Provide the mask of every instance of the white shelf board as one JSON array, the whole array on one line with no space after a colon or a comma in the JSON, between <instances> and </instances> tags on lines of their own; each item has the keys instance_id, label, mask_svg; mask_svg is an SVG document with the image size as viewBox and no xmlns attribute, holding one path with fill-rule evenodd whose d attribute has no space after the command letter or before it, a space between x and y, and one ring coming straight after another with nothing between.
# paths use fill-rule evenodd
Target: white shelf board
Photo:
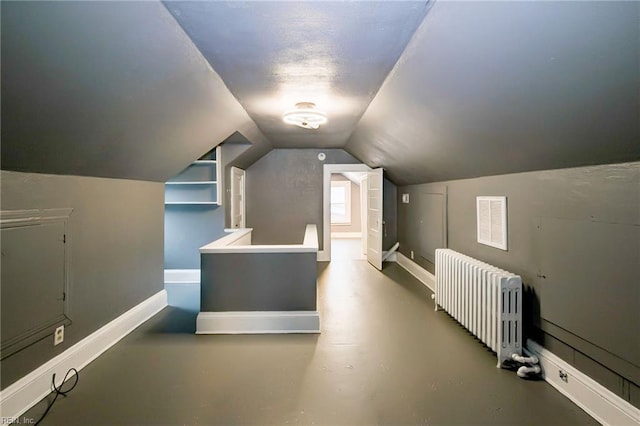
<instances>
[{"instance_id":1,"label":"white shelf board","mask_svg":"<svg viewBox=\"0 0 640 426\"><path fill-rule=\"evenodd\" d=\"M164 184L169 185L193 185L212 184L217 184L217 181L186 181L182 182L178 181L170 181L172 182L167 182Z\"/></svg>"},{"instance_id":2,"label":"white shelf board","mask_svg":"<svg viewBox=\"0 0 640 426\"><path fill-rule=\"evenodd\" d=\"M219 205L219 203L217 202L211 201L207 202L197 201L182 201L180 202L165 202L165 205Z\"/></svg>"},{"instance_id":3,"label":"white shelf board","mask_svg":"<svg viewBox=\"0 0 640 426\"><path fill-rule=\"evenodd\" d=\"M192 164L216 164L217 162L217 160L197 160Z\"/></svg>"}]
</instances>

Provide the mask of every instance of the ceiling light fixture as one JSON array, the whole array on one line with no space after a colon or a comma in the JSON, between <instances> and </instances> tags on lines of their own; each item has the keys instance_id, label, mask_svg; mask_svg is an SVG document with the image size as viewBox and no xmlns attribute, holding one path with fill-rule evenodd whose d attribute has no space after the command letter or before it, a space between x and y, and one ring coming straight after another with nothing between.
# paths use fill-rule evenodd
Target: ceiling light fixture
<instances>
[{"instance_id":1,"label":"ceiling light fixture","mask_svg":"<svg viewBox=\"0 0 640 426\"><path fill-rule=\"evenodd\" d=\"M295 125L307 129L318 129L323 124L327 123L327 117L325 113L315 109L316 105L311 102L300 102L295 105L295 109L285 112L283 116L283 121L286 123Z\"/></svg>"}]
</instances>

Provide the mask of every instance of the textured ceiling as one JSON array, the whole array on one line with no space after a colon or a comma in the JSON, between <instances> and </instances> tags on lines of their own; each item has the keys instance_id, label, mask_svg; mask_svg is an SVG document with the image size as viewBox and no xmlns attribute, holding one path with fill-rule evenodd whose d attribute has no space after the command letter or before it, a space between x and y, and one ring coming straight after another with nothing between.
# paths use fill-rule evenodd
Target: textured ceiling
<instances>
[{"instance_id":1,"label":"textured ceiling","mask_svg":"<svg viewBox=\"0 0 640 426\"><path fill-rule=\"evenodd\" d=\"M384 167L396 184L419 183L527 171L640 160L640 2L457 2L437 1L432 8L361 120L345 149L370 166Z\"/></svg>"},{"instance_id":2,"label":"textured ceiling","mask_svg":"<svg viewBox=\"0 0 640 426\"><path fill-rule=\"evenodd\" d=\"M253 143L238 161L247 166L270 150L271 146L218 76L160 2L2 2L2 147L2 169L20 171L165 181L237 130Z\"/></svg>"},{"instance_id":3,"label":"textured ceiling","mask_svg":"<svg viewBox=\"0 0 640 426\"><path fill-rule=\"evenodd\" d=\"M2 169L163 181L236 131L253 143L237 160L236 166L247 168L273 147L343 148L371 167L384 167L395 184L409 184L525 171L640 160L640 2L498 2L440 0L436 2L180 2L163 4L156 2L2 2ZM329 113L329 123L316 132L283 125L280 114L300 100L315 101Z\"/></svg>"},{"instance_id":4,"label":"textured ceiling","mask_svg":"<svg viewBox=\"0 0 640 426\"><path fill-rule=\"evenodd\" d=\"M327 148L344 146L355 126L427 12L428 2L405 1L381 2L274 2L180 2L165 2L166 7L186 32L258 126L275 147ZM306 130L282 123L282 114L301 101L312 101L328 114L329 123L318 130Z\"/></svg>"}]
</instances>

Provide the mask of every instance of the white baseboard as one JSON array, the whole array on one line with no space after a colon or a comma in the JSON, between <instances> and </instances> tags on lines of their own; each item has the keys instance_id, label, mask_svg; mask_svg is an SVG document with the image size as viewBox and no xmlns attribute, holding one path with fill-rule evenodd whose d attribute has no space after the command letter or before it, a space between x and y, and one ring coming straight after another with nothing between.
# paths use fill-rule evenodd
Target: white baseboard
<instances>
[{"instance_id":1,"label":"white baseboard","mask_svg":"<svg viewBox=\"0 0 640 426\"><path fill-rule=\"evenodd\" d=\"M331 238L340 239L357 239L362 238L362 233L360 232L331 232Z\"/></svg>"},{"instance_id":2,"label":"white baseboard","mask_svg":"<svg viewBox=\"0 0 640 426\"><path fill-rule=\"evenodd\" d=\"M200 283L201 275L200 269L164 269L164 280L165 284Z\"/></svg>"},{"instance_id":3,"label":"white baseboard","mask_svg":"<svg viewBox=\"0 0 640 426\"><path fill-rule=\"evenodd\" d=\"M56 385L60 386L62 380L69 369L74 368L79 371L107 350L140 325L167 306L167 298L166 291L162 290L131 309L74 345L0 392L0 417L5 418L17 418L41 400L51 392L51 382L53 374L56 373Z\"/></svg>"},{"instance_id":4,"label":"white baseboard","mask_svg":"<svg viewBox=\"0 0 640 426\"><path fill-rule=\"evenodd\" d=\"M532 340L527 340L527 350L539 357L543 376L548 383L603 425L625 425L640 424L640 410L555 355ZM560 378L559 373L560 369L567 374L566 381Z\"/></svg>"},{"instance_id":5,"label":"white baseboard","mask_svg":"<svg viewBox=\"0 0 640 426\"><path fill-rule=\"evenodd\" d=\"M402 253L398 252L396 254L396 262L408 272L415 277L420 281L433 292L435 291L435 276L402 254Z\"/></svg>"},{"instance_id":6,"label":"white baseboard","mask_svg":"<svg viewBox=\"0 0 640 426\"><path fill-rule=\"evenodd\" d=\"M241 311L239 312L200 312L197 317L196 334L248 334L301 333L320 333L319 315L318 311Z\"/></svg>"}]
</instances>

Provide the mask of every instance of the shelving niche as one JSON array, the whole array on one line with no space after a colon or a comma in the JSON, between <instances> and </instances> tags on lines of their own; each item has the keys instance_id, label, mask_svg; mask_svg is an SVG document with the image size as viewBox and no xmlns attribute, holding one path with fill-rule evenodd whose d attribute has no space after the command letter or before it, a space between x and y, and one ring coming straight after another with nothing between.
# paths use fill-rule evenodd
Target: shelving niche
<instances>
[{"instance_id":1,"label":"shelving niche","mask_svg":"<svg viewBox=\"0 0 640 426\"><path fill-rule=\"evenodd\" d=\"M165 205L207 205L216 206L221 205L221 182L220 147L218 146L210 151L199 159L195 161L184 170L173 178L166 182L165 189Z\"/></svg>"}]
</instances>

